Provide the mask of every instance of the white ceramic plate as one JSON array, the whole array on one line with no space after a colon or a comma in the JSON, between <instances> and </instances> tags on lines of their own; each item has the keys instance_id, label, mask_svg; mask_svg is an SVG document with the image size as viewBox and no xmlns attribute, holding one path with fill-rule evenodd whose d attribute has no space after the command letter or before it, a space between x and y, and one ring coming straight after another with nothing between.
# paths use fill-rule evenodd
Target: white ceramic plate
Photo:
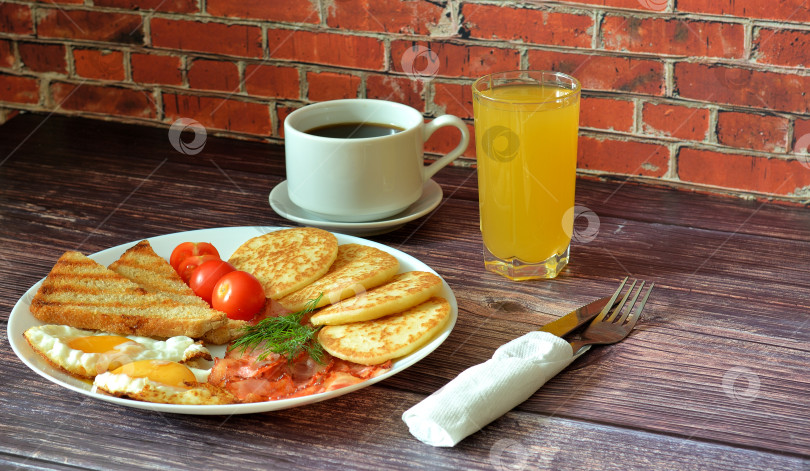
<instances>
[{"instance_id":1,"label":"white ceramic plate","mask_svg":"<svg viewBox=\"0 0 810 471\"><path fill-rule=\"evenodd\" d=\"M382 234L398 229L408 222L423 216L427 214L438 206L444 196L441 188L434 180L428 180L423 186L422 196L417 201L401 212L391 217L379 220L366 222L342 222L326 220L298 206L290 200L287 189L287 182L283 181L274 187L269 196L269 201L273 210L280 216L303 225L315 227L330 231L357 236L370 236Z\"/></svg>"},{"instance_id":2,"label":"white ceramic plate","mask_svg":"<svg viewBox=\"0 0 810 471\"><path fill-rule=\"evenodd\" d=\"M31 287L16 304L10 314L8 324L8 339L16 355L35 372L60 386L90 397L128 407L173 413L203 415L224 415L266 412L301 406L333 398L364 388L398 373L424 358L444 342L454 327L458 313L457 303L453 292L443 279L442 296L448 300L451 306L451 319L446 328L419 350L393 362L392 368L381 375L357 384L336 390L303 397L256 403L224 405L186 405L156 404L113 397L91 392L91 385L49 366L25 341L23 333L27 328L43 324L33 317L29 310L30 303L42 281ZM206 241L214 244L223 258L228 258L245 240L282 228L256 226L207 229L148 238L156 253L167 259L175 246L184 241ZM410 255L378 243L343 234L336 234L339 244L358 243L378 248L395 256L399 260L401 272L416 270L436 272L425 264ZM122 253L138 241L103 250L89 257L106 266L117 260ZM209 348L214 356L223 357L225 346L213 346Z\"/></svg>"}]
</instances>

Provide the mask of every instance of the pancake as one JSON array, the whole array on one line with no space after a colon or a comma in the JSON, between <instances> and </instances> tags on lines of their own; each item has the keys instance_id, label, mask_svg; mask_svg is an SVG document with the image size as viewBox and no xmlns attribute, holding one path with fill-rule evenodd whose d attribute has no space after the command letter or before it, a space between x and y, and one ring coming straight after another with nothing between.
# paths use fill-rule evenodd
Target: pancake
<instances>
[{"instance_id":1,"label":"pancake","mask_svg":"<svg viewBox=\"0 0 810 471\"><path fill-rule=\"evenodd\" d=\"M432 297L427 301L403 312L372 320L347 324L323 327L317 336L324 349L333 356L359 364L374 365L410 354L426 344L429 340L446 326L451 316L450 303L442 297Z\"/></svg>"},{"instance_id":2,"label":"pancake","mask_svg":"<svg viewBox=\"0 0 810 471\"><path fill-rule=\"evenodd\" d=\"M336 325L375 319L391 314L397 313L422 303L438 293L442 286L441 278L432 273L421 271L412 271L396 275L389 282L358 295L354 296L322 309L313 315L309 321L314 325Z\"/></svg>"},{"instance_id":3,"label":"pancake","mask_svg":"<svg viewBox=\"0 0 810 471\"><path fill-rule=\"evenodd\" d=\"M246 271L254 275L264 287L266 297L274 299L280 298L303 288L324 275L336 259L338 251L337 238L332 234L321 229L304 227L274 231L251 239L242 244L230 257L229 262L238 270Z\"/></svg>"},{"instance_id":4,"label":"pancake","mask_svg":"<svg viewBox=\"0 0 810 471\"><path fill-rule=\"evenodd\" d=\"M299 311L305 308L308 302L321 297L315 308L336 303L341 300L358 294L387 282L399 271L399 263L395 257L377 248L358 244L345 244L338 247L338 254L334 262L324 276L305 287L293 293L277 300L283 307L292 311Z\"/></svg>"}]
</instances>

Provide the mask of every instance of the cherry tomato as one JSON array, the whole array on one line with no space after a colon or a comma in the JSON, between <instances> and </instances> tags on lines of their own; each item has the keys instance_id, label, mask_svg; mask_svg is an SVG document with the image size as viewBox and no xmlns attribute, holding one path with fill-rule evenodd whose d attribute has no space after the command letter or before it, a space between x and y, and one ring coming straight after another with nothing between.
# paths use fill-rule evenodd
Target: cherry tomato
<instances>
[{"instance_id":1,"label":"cherry tomato","mask_svg":"<svg viewBox=\"0 0 810 471\"><path fill-rule=\"evenodd\" d=\"M210 305L214 287L221 277L226 274L236 270L230 263L220 260L210 260L203 263L194 269L188 282L189 285L196 295L202 298Z\"/></svg>"},{"instance_id":2,"label":"cherry tomato","mask_svg":"<svg viewBox=\"0 0 810 471\"><path fill-rule=\"evenodd\" d=\"M212 296L212 307L227 314L228 318L239 320L250 320L263 306L265 302L264 290L260 282L252 275L243 271L234 271L223 275L215 285Z\"/></svg>"},{"instance_id":3,"label":"cherry tomato","mask_svg":"<svg viewBox=\"0 0 810 471\"><path fill-rule=\"evenodd\" d=\"M178 267L183 260L191 256L204 255L214 255L218 258L221 258L217 250L212 244L205 242L183 242L174 248L169 261L171 266L179 273L179 269Z\"/></svg>"},{"instance_id":4,"label":"cherry tomato","mask_svg":"<svg viewBox=\"0 0 810 471\"><path fill-rule=\"evenodd\" d=\"M208 261L215 261L220 260L218 256L212 255L195 255L186 258L178 265L177 272L181 278L186 283L188 283L194 270L199 266Z\"/></svg>"}]
</instances>

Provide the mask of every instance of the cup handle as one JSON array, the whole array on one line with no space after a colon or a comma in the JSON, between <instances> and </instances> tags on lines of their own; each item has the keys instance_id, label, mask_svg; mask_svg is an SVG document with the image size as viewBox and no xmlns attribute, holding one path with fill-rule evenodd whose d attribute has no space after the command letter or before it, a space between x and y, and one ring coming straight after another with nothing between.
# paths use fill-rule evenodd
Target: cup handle
<instances>
[{"instance_id":1,"label":"cup handle","mask_svg":"<svg viewBox=\"0 0 810 471\"><path fill-rule=\"evenodd\" d=\"M423 181L427 180L444 167L460 156L466 149L469 143L469 132L467 127L461 119L452 115L441 115L425 125L423 133L423 141L427 141L434 132L441 127L448 126L453 126L457 128L461 131L461 140L456 148L430 165L424 168L423 173Z\"/></svg>"}]
</instances>

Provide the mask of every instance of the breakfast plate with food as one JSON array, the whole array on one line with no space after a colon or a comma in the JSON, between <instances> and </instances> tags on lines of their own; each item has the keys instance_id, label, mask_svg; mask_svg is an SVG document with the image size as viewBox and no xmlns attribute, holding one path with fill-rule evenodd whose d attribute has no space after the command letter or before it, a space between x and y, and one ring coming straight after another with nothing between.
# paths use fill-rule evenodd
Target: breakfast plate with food
<instances>
[{"instance_id":1,"label":"breakfast plate with food","mask_svg":"<svg viewBox=\"0 0 810 471\"><path fill-rule=\"evenodd\" d=\"M220 415L267 412L311 404L362 389L398 373L426 357L443 343L454 327L458 314L457 302L451 288L432 268L406 253L372 241L310 227L290 228L256 226L206 229L159 236L124 244L88 256L74 251L65 251L45 278L30 288L19 300L9 316L8 339L17 357L36 373L65 388L89 397L129 407L181 414Z\"/></svg>"}]
</instances>

